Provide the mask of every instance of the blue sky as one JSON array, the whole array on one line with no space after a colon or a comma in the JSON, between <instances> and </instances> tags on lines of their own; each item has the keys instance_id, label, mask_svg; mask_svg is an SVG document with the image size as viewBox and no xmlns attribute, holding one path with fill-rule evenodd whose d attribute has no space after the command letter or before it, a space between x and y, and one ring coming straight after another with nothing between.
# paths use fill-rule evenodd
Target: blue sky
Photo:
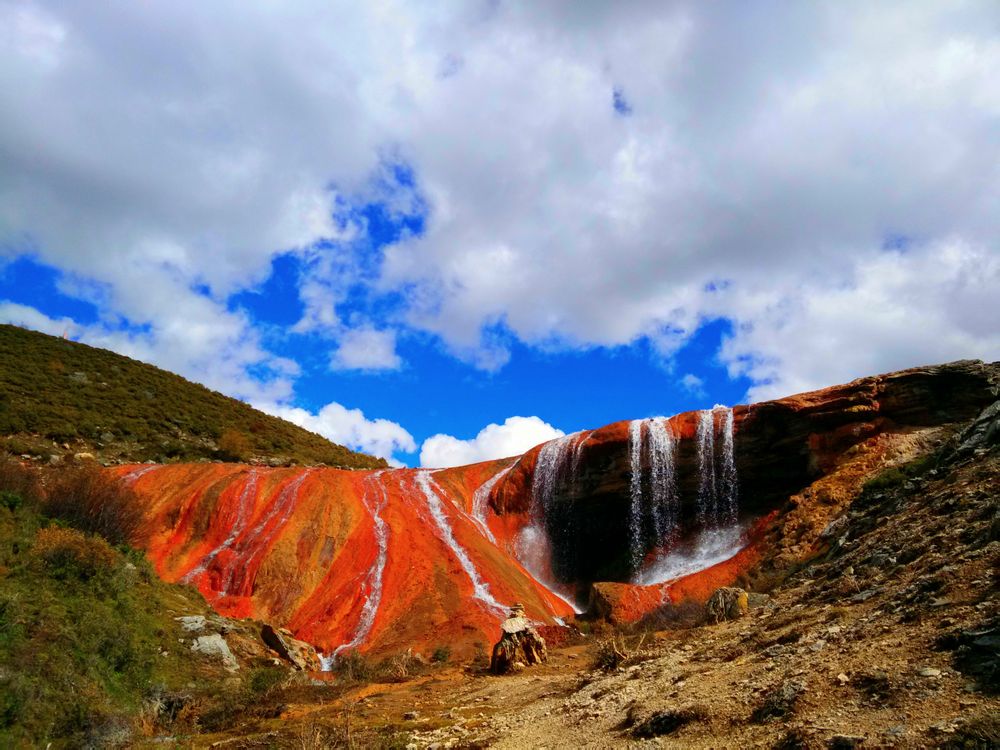
<instances>
[{"instance_id":1,"label":"blue sky","mask_svg":"<svg viewBox=\"0 0 1000 750\"><path fill-rule=\"evenodd\" d=\"M0 0L0 320L86 341L162 366L356 448L412 465L444 465L516 453L555 435L622 419L786 395L878 372L966 357L1000 359L1000 79L999 11L995 3L700 3L558 4L475 2L371 5L302 0L263 7L230 1L93 7L44 1Z\"/></svg>"}]
</instances>

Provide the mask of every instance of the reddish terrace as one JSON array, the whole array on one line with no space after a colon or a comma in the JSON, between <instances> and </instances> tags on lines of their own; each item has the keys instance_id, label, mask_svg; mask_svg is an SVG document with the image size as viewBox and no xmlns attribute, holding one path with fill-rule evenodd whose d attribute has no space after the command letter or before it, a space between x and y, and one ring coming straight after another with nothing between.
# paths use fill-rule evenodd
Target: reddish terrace
<instances>
[{"instance_id":1,"label":"reddish terrace","mask_svg":"<svg viewBox=\"0 0 1000 750\"><path fill-rule=\"evenodd\" d=\"M553 590L572 593L599 614L623 621L636 621L662 605L705 600L716 587L748 579L753 571L773 561L780 543L804 555L812 541L802 530L820 524L834 506L809 516L810 486L836 484L839 471L855 487L880 461L858 462L858 454L886 449L880 438L970 418L994 398L999 366L963 362L880 376L795 397L712 413L692 412L640 425L623 421L529 450L524 456L440 471L406 469L360 472L323 468L267 468L228 464L208 464L125 467L117 471L147 499L151 531L146 548L161 577L194 584L220 613L285 626L326 653L345 648L377 653L450 645L460 653L494 640L506 606L520 601L531 618L550 625L574 612ZM740 549L694 573L650 586L632 585L647 566L721 520L725 514L706 515L704 492L706 469L717 486L730 486L734 506L725 523L750 529ZM671 512L670 533L658 538L660 512ZM654 501L669 483L670 508L657 508ZM663 431L659 448L635 440L652 440L652 428ZM837 495L837 488L824 487L824 497Z\"/></svg>"},{"instance_id":2,"label":"reddish terrace","mask_svg":"<svg viewBox=\"0 0 1000 750\"><path fill-rule=\"evenodd\" d=\"M378 652L452 644L490 643L506 605L520 601L532 618L551 624L573 610L541 586L487 536L471 515L470 492L461 491L489 478L487 464L436 474L411 470L359 472L330 469L269 469L226 464L198 464L123 468L123 474L148 501L153 530L147 548L159 574L169 581L189 581L222 615L255 618L288 626L301 638L328 652L349 643L365 651ZM502 524L494 517L497 532L502 534Z\"/></svg>"}]
</instances>

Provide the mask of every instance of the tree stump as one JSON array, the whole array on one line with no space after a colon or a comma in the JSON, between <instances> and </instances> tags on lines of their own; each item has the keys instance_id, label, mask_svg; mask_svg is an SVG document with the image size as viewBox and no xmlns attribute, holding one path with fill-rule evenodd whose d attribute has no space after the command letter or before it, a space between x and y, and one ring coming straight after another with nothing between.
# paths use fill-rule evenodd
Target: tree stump
<instances>
[{"instance_id":1,"label":"tree stump","mask_svg":"<svg viewBox=\"0 0 1000 750\"><path fill-rule=\"evenodd\" d=\"M545 641L534 629L530 620L523 616L523 608L516 605L511 611L510 617L501 624L502 636L493 649L490 668L492 674L506 674L546 660L547 654Z\"/></svg>"}]
</instances>

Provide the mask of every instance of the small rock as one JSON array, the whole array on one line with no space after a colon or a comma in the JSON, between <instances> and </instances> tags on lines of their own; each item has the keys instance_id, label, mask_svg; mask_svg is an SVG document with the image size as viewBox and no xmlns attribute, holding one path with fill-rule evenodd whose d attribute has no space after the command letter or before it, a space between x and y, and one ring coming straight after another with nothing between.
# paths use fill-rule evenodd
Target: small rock
<instances>
[{"instance_id":1,"label":"small rock","mask_svg":"<svg viewBox=\"0 0 1000 750\"><path fill-rule=\"evenodd\" d=\"M410 711L403 714L403 719L407 721L414 721L418 719L420 715L418 711Z\"/></svg>"},{"instance_id":2,"label":"small rock","mask_svg":"<svg viewBox=\"0 0 1000 750\"><path fill-rule=\"evenodd\" d=\"M929 678L936 678L941 676L941 670L934 668L926 667L919 670L918 673L919 676Z\"/></svg>"},{"instance_id":3,"label":"small rock","mask_svg":"<svg viewBox=\"0 0 1000 750\"><path fill-rule=\"evenodd\" d=\"M827 745L831 750L850 750L861 746L865 742L865 738L860 736L842 735L835 735L828 740Z\"/></svg>"},{"instance_id":4,"label":"small rock","mask_svg":"<svg viewBox=\"0 0 1000 750\"><path fill-rule=\"evenodd\" d=\"M838 682L842 685L846 685L851 679L844 673L839 673L836 678Z\"/></svg>"}]
</instances>

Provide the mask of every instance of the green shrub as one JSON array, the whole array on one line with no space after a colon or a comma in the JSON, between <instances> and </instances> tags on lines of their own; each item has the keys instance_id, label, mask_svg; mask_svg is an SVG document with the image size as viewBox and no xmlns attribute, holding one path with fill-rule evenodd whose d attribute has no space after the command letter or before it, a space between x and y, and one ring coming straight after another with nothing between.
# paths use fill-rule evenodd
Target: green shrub
<instances>
[{"instance_id":1,"label":"green shrub","mask_svg":"<svg viewBox=\"0 0 1000 750\"><path fill-rule=\"evenodd\" d=\"M2 490L0 493L0 506L4 507L13 512L20 508L23 503L22 497L18 494L14 492L6 490Z\"/></svg>"},{"instance_id":2,"label":"green shrub","mask_svg":"<svg viewBox=\"0 0 1000 750\"><path fill-rule=\"evenodd\" d=\"M61 579L74 578L88 580L96 575L110 571L116 565L117 555L107 542L98 537L88 536L74 529L55 527L40 529L31 550L32 557L43 564L52 576Z\"/></svg>"},{"instance_id":3,"label":"green shrub","mask_svg":"<svg viewBox=\"0 0 1000 750\"><path fill-rule=\"evenodd\" d=\"M937 454L930 453L919 457L905 464L887 469L866 482L863 489L867 491L876 491L888 489L902 485L907 480L921 475L933 467L937 461Z\"/></svg>"},{"instance_id":4,"label":"green shrub","mask_svg":"<svg viewBox=\"0 0 1000 750\"><path fill-rule=\"evenodd\" d=\"M446 663L450 659L451 653L450 647L446 645L438 645L432 653L430 660L434 663Z\"/></svg>"}]
</instances>

